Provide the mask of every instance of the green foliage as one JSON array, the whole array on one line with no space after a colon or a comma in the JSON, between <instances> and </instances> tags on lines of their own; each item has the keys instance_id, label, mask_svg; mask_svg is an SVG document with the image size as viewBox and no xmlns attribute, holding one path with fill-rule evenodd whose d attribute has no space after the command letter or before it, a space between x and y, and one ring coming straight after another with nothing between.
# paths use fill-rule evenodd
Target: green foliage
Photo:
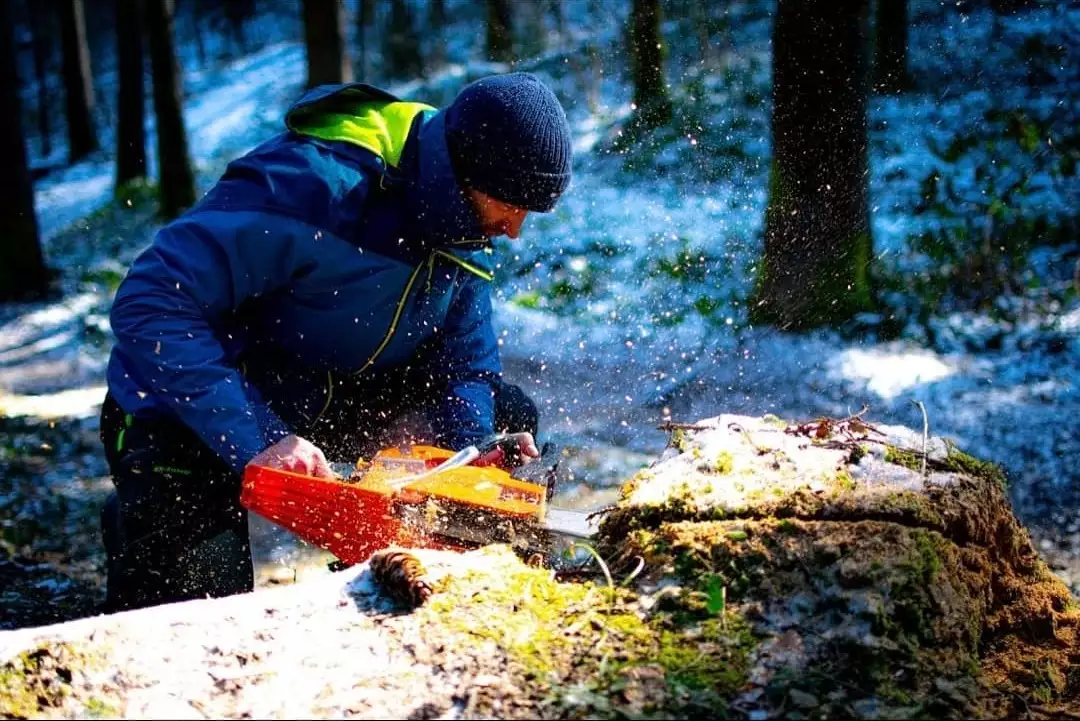
<instances>
[{"instance_id":1,"label":"green foliage","mask_svg":"<svg viewBox=\"0 0 1080 721\"><path fill-rule=\"evenodd\" d=\"M1080 226L1076 213L1061 215L1048 212L1039 203L1040 194L1049 192L1067 197L1075 188L1080 147L1080 132L1059 118L1038 118L1022 108L988 109L977 129L940 143L928 138L928 146L939 163L920 182L918 202L914 209L915 218L926 228L909 238L910 254L919 260L913 268L902 264L877 268L876 278L889 301L898 328L912 322L932 333L931 319L956 310L985 313L995 320L1014 322L1022 311L1044 314L1069 301L1076 294L1070 283L1060 282L1047 289L1027 263L1033 248L1074 245ZM1003 297L1025 297L1025 303L1002 303Z\"/></svg>"}]
</instances>

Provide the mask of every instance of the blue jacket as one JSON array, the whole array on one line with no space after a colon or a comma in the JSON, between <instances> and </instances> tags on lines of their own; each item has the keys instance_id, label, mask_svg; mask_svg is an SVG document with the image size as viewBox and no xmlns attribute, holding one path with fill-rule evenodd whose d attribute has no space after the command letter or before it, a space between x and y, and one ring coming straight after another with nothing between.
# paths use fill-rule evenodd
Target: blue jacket
<instances>
[{"instance_id":1,"label":"blue jacket","mask_svg":"<svg viewBox=\"0 0 1080 721\"><path fill-rule=\"evenodd\" d=\"M419 103L407 103L368 85L352 83L312 89L286 112L286 130L231 163L219 181L193 208L160 230L150 246L137 257L117 291L109 318L116 340L107 371L108 388L123 409L136 417L172 418L185 424L237 471L270 444L315 422L328 407L336 381L375 375L403 365L432 369L432 376L446 380L442 403L429 416L441 445L456 449L493 432L493 381L502 373L491 316L492 245L453 175L444 135L443 112Z\"/></svg>"}]
</instances>

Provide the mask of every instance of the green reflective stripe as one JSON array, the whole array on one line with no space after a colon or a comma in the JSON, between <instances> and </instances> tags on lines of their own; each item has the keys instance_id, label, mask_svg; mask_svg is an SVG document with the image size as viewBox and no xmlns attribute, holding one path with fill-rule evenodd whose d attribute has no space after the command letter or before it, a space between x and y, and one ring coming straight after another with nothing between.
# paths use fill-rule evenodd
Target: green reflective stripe
<instances>
[{"instance_id":1,"label":"green reflective stripe","mask_svg":"<svg viewBox=\"0 0 1080 721\"><path fill-rule=\"evenodd\" d=\"M152 471L156 473L170 473L184 475L192 475L193 471L189 469L185 469L167 465L152 465Z\"/></svg>"},{"instance_id":2,"label":"green reflective stripe","mask_svg":"<svg viewBox=\"0 0 1080 721\"><path fill-rule=\"evenodd\" d=\"M123 451L123 443L126 431L127 428L131 426L133 422L133 418L132 414L125 414L125 427L121 429L117 436L116 449L117 453Z\"/></svg>"},{"instance_id":3,"label":"green reflective stripe","mask_svg":"<svg viewBox=\"0 0 1080 721\"><path fill-rule=\"evenodd\" d=\"M330 406L333 395L333 385L332 372L327 370L328 385L326 402L315 418L312 422L312 425L319 420Z\"/></svg>"},{"instance_id":4,"label":"green reflective stripe","mask_svg":"<svg viewBox=\"0 0 1080 721\"><path fill-rule=\"evenodd\" d=\"M370 150L391 166L397 167L410 129L416 116L426 110L436 110L431 106L424 103L379 101L359 101L345 112L305 113L286 119L289 130L326 140L350 142Z\"/></svg>"},{"instance_id":5,"label":"green reflective stripe","mask_svg":"<svg viewBox=\"0 0 1080 721\"><path fill-rule=\"evenodd\" d=\"M364 372L367 368L371 366L389 343L396 330L409 295L419 274L425 265L420 263L413 271L408 280L404 290L397 304L394 315L388 330L383 340L374 353L362 367L353 374L358 375Z\"/></svg>"},{"instance_id":6,"label":"green reflective stripe","mask_svg":"<svg viewBox=\"0 0 1080 721\"><path fill-rule=\"evenodd\" d=\"M450 253L440 250L435 250L434 253L442 256L454 262L463 268L488 281L493 281L493 274L482 269Z\"/></svg>"}]
</instances>

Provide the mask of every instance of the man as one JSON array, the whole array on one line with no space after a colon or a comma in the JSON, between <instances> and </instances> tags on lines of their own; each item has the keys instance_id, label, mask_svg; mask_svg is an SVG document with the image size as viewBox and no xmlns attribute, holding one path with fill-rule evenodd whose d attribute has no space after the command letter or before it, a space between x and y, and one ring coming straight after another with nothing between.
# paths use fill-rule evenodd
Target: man
<instances>
[{"instance_id":1,"label":"man","mask_svg":"<svg viewBox=\"0 0 1080 721\"><path fill-rule=\"evenodd\" d=\"M238 500L241 475L248 464L261 464L314 475L329 476L328 459L354 461L377 450L393 420L405 411L424 415L432 435L415 439L456 450L500 432L517 433L522 455L536 457L537 409L519 388L504 383L491 319L492 237L517 237L528 212L549 212L571 180L571 150L567 117L553 93L531 74L515 73L484 78L465 87L443 111L359 83L313 88L287 111L284 132L232 162L218 183L187 213L162 229L134 263L117 292L109 320L117 340L110 360L101 434L116 487L102 514L103 538L109 554L107 611L248 591L254 586L246 514Z\"/></svg>"}]
</instances>

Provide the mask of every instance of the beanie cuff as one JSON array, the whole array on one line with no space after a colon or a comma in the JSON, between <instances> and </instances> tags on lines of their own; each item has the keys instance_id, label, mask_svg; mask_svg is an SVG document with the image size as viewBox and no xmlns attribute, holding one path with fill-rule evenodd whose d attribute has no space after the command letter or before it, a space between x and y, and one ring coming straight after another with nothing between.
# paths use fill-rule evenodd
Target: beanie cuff
<instances>
[{"instance_id":1,"label":"beanie cuff","mask_svg":"<svg viewBox=\"0 0 1080 721\"><path fill-rule=\"evenodd\" d=\"M467 169L462 180L463 185L480 191L505 203L526 209L532 212L545 213L551 211L566 188L570 177L566 175L516 171L516 175L499 177L484 172L470 173Z\"/></svg>"}]
</instances>

